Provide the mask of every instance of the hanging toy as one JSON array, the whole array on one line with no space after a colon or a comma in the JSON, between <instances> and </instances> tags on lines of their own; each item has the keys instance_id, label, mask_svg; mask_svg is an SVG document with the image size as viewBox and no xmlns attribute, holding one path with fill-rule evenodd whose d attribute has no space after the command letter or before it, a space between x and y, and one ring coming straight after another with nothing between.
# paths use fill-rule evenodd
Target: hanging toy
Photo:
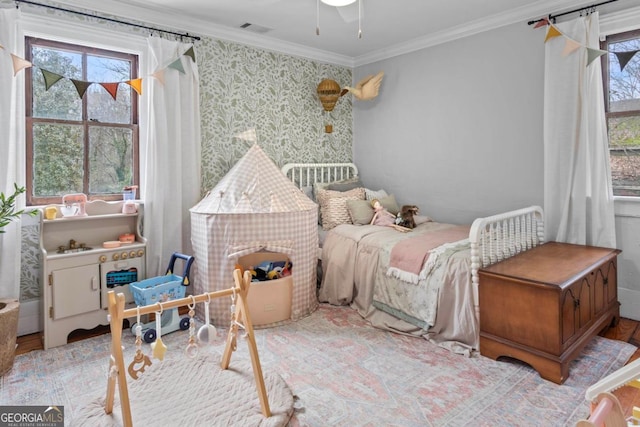
<instances>
[{"instance_id":1,"label":"hanging toy","mask_svg":"<svg viewBox=\"0 0 640 427\"><path fill-rule=\"evenodd\" d=\"M185 354L190 358L194 358L197 356L199 348L196 342L195 331L195 321L194 317L195 313L195 299L193 295L191 295L192 304L188 304L189 312L188 311L189 319L189 335L188 344L185 350Z\"/></svg>"},{"instance_id":2,"label":"hanging toy","mask_svg":"<svg viewBox=\"0 0 640 427\"><path fill-rule=\"evenodd\" d=\"M214 325L210 325L209 310L209 305L211 301L211 297L210 294L207 294L208 300L204 302L205 310L205 324L199 328L197 335L198 340L205 345L211 345L217 335L217 331Z\"/></svg>"},{"instance_id":3,"label":"hanging toy","mask_svg":"<svg viewBox=\"0 0 640 427\"><path fill-rule=\"evenodd\" d=\"M131 363L128 368L128 372L133 379L137 379L144 371L146 367L152 365L151 361L148 356L143 353L141 344L142 340L142 327L140 321L140 309L138 305L137 310L137 322L135 326L135 332L136 338L135 342L136 350L133 361ZM137 365L141 365L138 368Z\"/></svg>"},{"instance_id":4,"label":"hanging toy","mask_svg":"<svg viewBox=\"0 0 640 427\"><path fill-rule=\"evenodd\" d=\"M160 308L160 311L155 313L156 328L156 332L157 336L156 341L151 344L152 352L152 356L162 361L167 350L166 346L163 342L161 336L161 323L162 323L161 319L163 310L161 304L159 304Z\"/></svg>"},{"instance_id":5,"label":"hanging toy","mask_svg":"<svg viewBox=\"0 0 640 427\"><path fill-rule=\"evenodd\" d=\"M233 291L231 298L232 300L230 307L230 311L231 313L230 318L231 318L230 322L229 335L228 339L230 340L230 346L232 351L236 351L237 347L236 334L237 336L237 327L238 329L237 323L235 320L235 314L236 308L235 304L236 298L236 291L234 286Z\"/></svg>"}]
</instances>

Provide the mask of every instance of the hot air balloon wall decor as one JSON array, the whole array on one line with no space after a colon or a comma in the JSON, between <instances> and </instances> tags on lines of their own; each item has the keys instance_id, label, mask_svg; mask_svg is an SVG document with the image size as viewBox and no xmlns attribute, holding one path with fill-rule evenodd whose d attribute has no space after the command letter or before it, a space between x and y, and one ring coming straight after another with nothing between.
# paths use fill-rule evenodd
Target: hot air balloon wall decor
<instances>
[{"instance_id":1,"label":"hot air balloon wall decor","mask_svg":"<svg viewBox=\"0 0 640 427\"><path fill-rule=\"evenodd\" d=\"M329 79L324 79L317 85L317 95L326 114L330 113L334 108L340 97L348 91L346 89L342 90L340 86L336 81ZM332 133L332 124L328 123L325 123L325 133Z\"/></svg>"}]
</instances>

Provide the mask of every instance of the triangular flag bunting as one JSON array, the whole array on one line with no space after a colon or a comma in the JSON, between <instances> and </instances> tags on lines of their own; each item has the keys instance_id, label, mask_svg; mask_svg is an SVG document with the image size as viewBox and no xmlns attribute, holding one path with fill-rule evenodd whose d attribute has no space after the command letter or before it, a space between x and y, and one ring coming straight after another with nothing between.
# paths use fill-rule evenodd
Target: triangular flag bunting
<instances>
[{"instance_id":1,"label":"triangular flag bunting","mask_svg":"<svg viewBox=\"0 0 640 427\"><path fill-rule=\"evenodd\" d=\"M557 37L562 35L562 34L555 26L551 25L550 25L545 38L545 43L552 38Z\"/></svg>"},{"instance_id":2,"label":"triangular flag bunting","mask_svg":"<svg viewBox=\"0 0 640 427\"><path fill-rule=\"evenodd\" d=\"M640 50L634 50L636 51L620 52L612 52L617 56L620 66L620 71L623 71L624 68L637 52L639 52Z\"/></svg>"},{"instance_id":3,"label":"triangular flag bunting","mask_svg":"<svg viewBox=\"0 0 640 427\"><path fill-rule=\"evenodd\" d=\"M159 70L150 75L155 78L156 78L163 86L165 82L164 75L164 70Z\"/></svg>"},{"instance_id":4,"label":"triangular flag bunting","mask_svg":"<svg viewBox=\"0 0 640 427\"><path fill-rule=\"evenodd\" d=\"M136 78L138 79L129 80L124 83L126 83L130 85L138 94L138 95L142 95L142 79L140 78Z\"/></svg>"},{"instance_id":5,"label":"triangular flag bunting","mask_svg":"<svg viewBox=\"0 0 640 427\"><path fill-rule=\"evenodd\" d=\"M84 95L89 86L93 83L92 82L82 81L80 80L70 79L76 88L77 91L80 98L83 98Z\"/></svg>"},{"instance_id":6,"label":"triangular flag bunting","mask_svg":"<svg viewBox=\"0 0 640 427\"><path fill-rule=\"evenodd\" d=\"M33 66L33 64L32 63L13 54L11 54L12 59L13 63L14 72L14 76L16 76L18 72L26 68Z\"/></svg>"},{"instance_id":7,"label":"triangular flag bunting","mask_svg":"<svg viewBox=\"0 0 640 427\"><path fill-rule=\"evenodd\" d=\"M41 72L45 81L45 90L49 90L50 86L51 87L61 79L63 78L63 76L49 71L41 68Z\"/></svg>"},{"instance_id":8,"label":"triangular flag bunting","mask_svg":"<svg viewBox=\"0 0 640 427\"><path fill-rule=\"evenodd\" d=\"M177 70L182 73L185 74L185 71L182 64L181 59L182 58L179 58L175 60L175 61L168 65L168 68L172 68Z\"/></svg>"},{"instance_id":9,"label":"triangular flag bunting","mask_svg":"<svg viewBox=\"0 0 640 427\"><path fill-rule=\"evenodd\" d=\"M116 99L119 83L115 82L117 83L99 83L100 85L104 87L114 100L116 100Z\"/></svg>"},{"instance_id":10,"label":"triangular flag bunting","mask_svg":"<svg viewBox=\"0 0 640 427\"><path fill-rule=\"evenodd\" d=\"M539 20L534 27L534 29L540 28L540 27L544 26L549 25L549 22L547 18L543 18Z\"/></svg>"},{"instance_id":11,"label":"triangular flag bunting","mask_svg":"<svg viewBox=\"0 0 640 427\"><path fill-rule=\"evenodd\" d=\"M607 53L607 51L591 48L587 48L588 55L587 60L587 66L591 64L594 60Z\"/></svg>"},{"instance_id":12,"label":"triangular flag bunting","mask_svg":"<svg viewBox=\"0 0 640 427\"><path fill-rule=\"evenodd\" d=\"M566 36L566 40L564 49L562 55L566 56L572 53L582 46L582 45L574 40L567 37Z\"/></svg>"},{"instance_id":13,"label":"triangular flag bunting","mask_svg":"<svg viewBox=\"0 0 640 427\"><path fill-rule=\"evenodd\" d=\"M195 62L196 62L194 48L193 50L193 46L192 46L183 54L190 57L191 57L192 61Z\"/></svg>"}]
</instances>

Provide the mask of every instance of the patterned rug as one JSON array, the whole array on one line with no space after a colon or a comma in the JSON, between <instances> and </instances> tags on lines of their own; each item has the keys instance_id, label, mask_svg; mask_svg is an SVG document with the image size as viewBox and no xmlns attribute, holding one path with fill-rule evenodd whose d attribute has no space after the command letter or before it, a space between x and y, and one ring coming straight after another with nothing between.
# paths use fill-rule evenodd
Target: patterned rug
<instances>
[{"instance_id":1,"label":"patterned rug","mask_svg":"<svg viewBox=\"0 0 640 427\"><path fill-rule=\"evenodd\" d=\"M516 361L496 361L477 355L469 358L451 353L424 340L374 329L351 308L322 305L310 317L281 327L255 330L263 370L280 375L296 397L295 410L289 426L457 426L470 424L477 426L568 426L587 416L589 407L583 398L587 387L623 365L637 348L629 344L597 337L587 346L580 357L571 364L569 379L561 386L542 379L531 367ZM105 394L110 334L43 351L36 351L16 357L13 369L0 380L0 405L64 405L66 419L70 421L88 401ZM165 361L184 358L189 333L178 331L162 337L169 348ZM241 338L231 360L231 368L249 360L247 346ZM124 331L125 363L132 361L134 336ZM199 350L203 353L212 353L219 361L224 345L222 337L213 345ZM172 405L189 404L171 399L171 390L157 390L157 397ZM148 345L144 344L145 354L151 354Z\"/></svg>"}]
</instances>

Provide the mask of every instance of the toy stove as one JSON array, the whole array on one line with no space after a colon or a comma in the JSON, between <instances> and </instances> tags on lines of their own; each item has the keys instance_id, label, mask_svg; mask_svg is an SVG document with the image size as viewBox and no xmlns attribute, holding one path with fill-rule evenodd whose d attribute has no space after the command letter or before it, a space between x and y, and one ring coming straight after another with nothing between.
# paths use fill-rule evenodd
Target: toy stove
<instances>
[{"instance_id":1,"label":"toy stove","mask_svg":"<svg viewBox=\"0 0 640 427\"><path fill-rule=\"evenodd\" d=\"M67 194L62 197L62 202L64 207L74 207L74 212L76 212L74 216L87 216L85 206L87 202L87 196L82 193L76 193L72 194ZM77 206L77 211L75 209Z\"/></svg>"}]
</instances>

